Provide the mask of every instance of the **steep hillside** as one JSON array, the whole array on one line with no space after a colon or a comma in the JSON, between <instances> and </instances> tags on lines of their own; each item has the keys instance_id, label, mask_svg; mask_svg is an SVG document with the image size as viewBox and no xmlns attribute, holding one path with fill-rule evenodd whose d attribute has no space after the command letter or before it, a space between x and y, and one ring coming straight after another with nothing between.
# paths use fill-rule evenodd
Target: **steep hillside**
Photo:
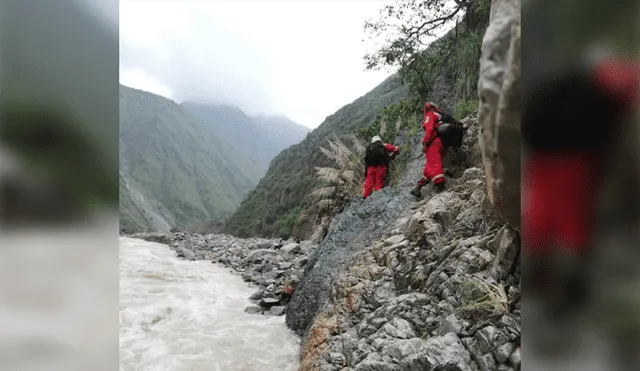
<instances>
[{"instance_id":1,"label":"steep hillside","mask_svg":"<svg viewBox=\"0 0 640 371\"><path fill-rule=\"evenodd\" d=\"M320 185L315 175L314 167L332 165L319 150L319 146L326 146L329 139L346 134L361 134L361 138L378 133L384 108L403 101L409 112L405 112L404 117L393 117L395 124L399 118L407 133L417 130L417 115L425 99L433 100L443 109L461 118L478 109L477 88L480 44L488 22L488 8L473 16L474 22L464 22L431 45L424 54L429 60L430 69L424 71L424 80L429 82L426 97L411 95L408 86L401 83L399 75L393 75L364 96L345 106L329 117L302 142L284 151L273 160L271 168L227 223L226 231L239 237L258 236L288 237L292 235L303 239L310 238L311 228L300 225L300 215L311 202L306 198L312 189ZM403 140L394 136L383 138L388 141ZM403 158L404 164L409 158Z\"/></svg>"},{"instance_id":2,"label":"steep hillside","mask_svg":"<svg viewBox=\"0 0 640 371\"><path fill-rule=\"evenodd\" d=\"M184 102L182 105L187 112L201 120L204 126L209 129L219 138L251 161L262 171L262 175L266 172L272 159L283 150L294 144L298 143L308 134L309 129L293 122L286 117L268 116L250 117L236 107L217 105L207 105L190 102Z\"/></svg>"},{"instance_id":3,"label":"steep hillside","mask_svg":"<svg viewBox=\"0 0 640 371\"><path fill-rule=\"evenodd\" d=\"M218 220L230 215L259 180L260 170L234 149L218 138L198 121L185 112L180 105L165 98L143 91L121 86L120 93L120 196L121 230L127 232L151 230L164 231L171 227L184 228L206 220Z\"/></svg>"},{"instance_id":4,"label":"steep hillside","mask_svg":"<svg viewBox=\"0 0 640 371\"><path fill-rule=\"evenodd\" d=\"M227 232L243 237L256 235L270 236L290 233L291 220L297 220L304 198L317 184L314 173L314 166L328 166L327 161L318 150L318 146L324 146L333 135L351 134L357 129L367 127L375 117L378 111L385 106L396 102L406 96L406 89L392 76L384 81L370 92L352 102L325 119L323 123L306 137L302 142L283 151L273 160L268 172L231 218L226 227Z\"/></svg>"}]
</instances>

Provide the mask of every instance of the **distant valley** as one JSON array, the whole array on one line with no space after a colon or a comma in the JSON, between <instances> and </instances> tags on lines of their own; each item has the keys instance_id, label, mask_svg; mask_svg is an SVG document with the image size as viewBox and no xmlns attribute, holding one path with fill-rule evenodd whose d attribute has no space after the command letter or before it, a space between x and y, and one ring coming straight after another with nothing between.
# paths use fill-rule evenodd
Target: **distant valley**
<instances>
[{"instance_id":1,"label":"distant valley","mask_svg":"<svg viewBox=\"0 0 640 371\"><path fill-rule=\"evenodd\" d=\"M172 229L184 229L206 222L220 223L231 215L267 171L270 161L282 150L301 141L310 130L284 117L250 117L235 107L189 103L178 104L161 96L120 85L120 230L126 233L149 231L167 232Z\"/></svg>"}]
</instances>

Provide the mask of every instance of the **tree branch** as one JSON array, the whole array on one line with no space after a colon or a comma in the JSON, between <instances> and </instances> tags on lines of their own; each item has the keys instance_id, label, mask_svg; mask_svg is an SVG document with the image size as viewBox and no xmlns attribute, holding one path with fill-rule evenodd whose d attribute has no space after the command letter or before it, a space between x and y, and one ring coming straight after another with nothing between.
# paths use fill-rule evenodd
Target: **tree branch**
<instances>
[{"instance_id":1,"label":"tree branch","mask_svg":"<svg viewBox=\"0 0 640 371\"><path fill-rule=\"evenodd\" d=\"M448 15L433 19L425 22L419 26L413 26L409 28L407 34L406 33L407 38L414 38L419 39L421 35L427 34L434 29L442 26L452 19L454 17L464 8L467 6L457 6L454 11ZM421 34L424 28L431 25L431 26L425 33Z\"/></svg>"}]
</instances>

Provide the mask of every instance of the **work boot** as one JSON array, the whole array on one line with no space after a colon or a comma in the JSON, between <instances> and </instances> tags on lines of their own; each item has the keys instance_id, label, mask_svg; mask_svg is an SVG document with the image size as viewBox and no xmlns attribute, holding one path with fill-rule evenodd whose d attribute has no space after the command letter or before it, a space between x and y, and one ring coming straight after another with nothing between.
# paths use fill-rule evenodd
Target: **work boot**
<instances>
[{"instance_id":1,"label":"work boot","mask_svg":"<svg viewBox=\"0 0 640 371\"><path fill-rule=\"evenodd\" d=\"M410 194L418 198L422 197L421 196L421 192L422 186L419 185L410 191Z\"/></svg>"},{"instance_id":2,"label":"work boot","mask_svg":"<svg viewBox=\"0 0 640 371\"><path fill-rule=\"evenodd\" d=\"M434 184L434 188L436 193L442 192L445 188L445 184L443 181L442 183Z\"/></svg>"}]
</instances>

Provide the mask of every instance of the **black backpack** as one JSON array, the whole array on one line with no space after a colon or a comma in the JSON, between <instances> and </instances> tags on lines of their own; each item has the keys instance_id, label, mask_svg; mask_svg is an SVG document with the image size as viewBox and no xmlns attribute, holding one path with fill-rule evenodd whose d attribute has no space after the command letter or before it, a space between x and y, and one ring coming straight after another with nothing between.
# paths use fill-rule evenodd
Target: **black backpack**
<instances>
[{"instance_id":1,"label":"black backpack","mask_svg":"<svg viewBox=\"0 0 640 371\"><path fill-rule=\"evenodd\" d=\"M387 165L389 162L389 157L387 153L386 149L383 143L379 141L368 144L365 153L365 166L372 166Z\"/></svg>"},{"instance_id":2,"label":"black backpack","mask_svg":"<svg viewBox=\"0 0 640 371\"><path fill-rule=\"evenodd\" d=\"M463 125L450 115L444 113L440 114L440 118L436 127L436 131L437 135L441 140L445 148L458 148L462 145L464 133L464 129Z\"/></svg>"}]
</instances>

